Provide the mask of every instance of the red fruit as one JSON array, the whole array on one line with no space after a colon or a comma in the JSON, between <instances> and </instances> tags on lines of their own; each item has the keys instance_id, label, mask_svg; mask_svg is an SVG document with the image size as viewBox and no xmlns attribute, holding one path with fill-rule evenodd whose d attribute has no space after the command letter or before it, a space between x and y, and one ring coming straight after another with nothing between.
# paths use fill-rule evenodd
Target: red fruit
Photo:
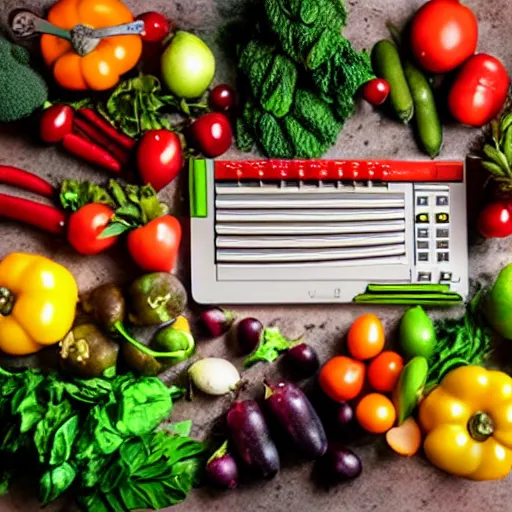
<instances>
[{"instance_id":1,"label":"red fruit","mask_svg":"<svg viewBox=\"0 0 512 512\"><path fill-rule=\"evenodd\" d=\"M226 84L219 84L210 91L209 98L209 104L211 109L220 112L225 112L231 109L235 106L236 102L236 94L233 88Z\"/></svg>"},{"instance_id":2,"label":"red fruit","mask_svg":"<svg viewBox=\"0 0 512 512\"><path fill-rule=\"evenodd\" d=\"M390 91L390 87L387 81L383 79L376 78L369 81L363 85L363 96L365 100L369 103L374 106L378 106L384 103L388 96Z\"/></svg>"},{"instance_id":3,"label":"red fruit","mask_svg":"<svg viewBox=\"0 0 512 512\"><path fill-rule=\"evenodd\" d=\"M480 212L477 224L477 228L481 235L487 238L501 238L510 236L512 233L512 204L508 202L497 201L489 204Z\"/></svg>"},{"instance_id":4,"label":"red fruit","mask_svg":"<svg viewBox=\"0 0 512 512\"><path fill-rule=\"evenodd\" d=\"M40 119L40 136L43 141L49 143L59 143L64 137L64 136L72 132L74 115L74 111L69 105L54 105L44 110Z\"/></svg>"},{"instance_id":5,"label":"red fruit","mask_svg":"<svg viewBox=\"0 0 512 512\"><path fill-rule=\"evenodd\" d=\"M141 180L145 184L150 184L157 192L163 188L176 178L183 166L184 162L183 153L180 139L175 133L164 129L159 130L151 130L145 133L141 140L137 149L136 160Z\"/></svg>"},{"instance_id":6,"label":"red fruit","mask_svg":"<svg viewBox=\"0 0 512 512\"><path fill-rule=\"evenodd\" d=\"M149 11L139 15L136 19L144 21L144 31L141 35L142 40L147 43L161 42L169 33L172 25L168 19L161 13L153 11Z\"/></svg>"},{"instance_id":7,"label":"red fruit","mask_svg":"<svg viewBox=\"0 0 512 512\"><path fill-rule=\"evenodd\" d=\"M157 218L142 226L130 232L127 238L127 244L129 252L133 260L139 267L148 272L172 272L176 263L182 236L182 230L179 221L174 216L166 215Z\"/></svg>"},{"instance_id":8,"label":"red fruit","mask_svg":"<svg viewBox=\"0 0 512 512\"><path fill-rule=\"evenodd\" d=\"M510 80L509 74L499 59L487 54L478 54L469 58L461 68L449 92L448 103L451 113L456 120L463 124L480 127L490 122L501 110L507 98Z\"/></svg>"},{"instance_id":9,"label":"red fruit","mask_svg":"<svg viewBox=\"0 0 512 512\"><path fill-rule=\"evenodd\" d=\"M198 150L208 157L213 158L224 153L230 148L232 141L232 129L229 120L224 114L218 113L208 113L203 115L193 122L190 129L192 137Z\"/></svg>"},{"instance_id":10,"label":"red fruit","mask_svg":"<svg viewBox=\"0 0 512 512\"><path fill-rule=\"evenodd\" d=\"M458 67L476 51L478 40L478 25L476 15L467 7L455 0L433 0L427 2L416 12L411 25L411 45L412 51L421 67L433 73L446 73Z\"/></svg>"},{"instance_id":11,"label":"red fruit","mask_svg":"<svg viewBox=\"0 0 512 512\"><path fill-rule=\"evenodd\" d=\"M114 211L105 205L97 203L91 203L82 207L71 215L68 222L67 231L68 242L81 254L86 255L92 255L100 253L108 249L117 242L118 237L99 238L99 236L114 215Z\"/></svg>"}]
</instances>

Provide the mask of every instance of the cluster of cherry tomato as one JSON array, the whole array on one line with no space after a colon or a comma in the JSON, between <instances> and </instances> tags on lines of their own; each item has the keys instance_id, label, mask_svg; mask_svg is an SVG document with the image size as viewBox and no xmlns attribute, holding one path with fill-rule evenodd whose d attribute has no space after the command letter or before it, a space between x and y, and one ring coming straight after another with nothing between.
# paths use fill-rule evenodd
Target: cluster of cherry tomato
<instances>
[{"instance_id":1,"label":"cluster of cherry tomato","mask_svg":"<svg viewBox=\"0 0 512 512\"><path fill-rule=\"evenodd\" d=\"M319 385L323 392L331 399L337 402L346 402L355 401L355 415L360 426L369 432L376 434L385 433L393 427L396 419L396 412L393 403L388 395L393 391L397 383L404 365L403 359L398 353L391 351L384 351L385 341L385 334L383 326L379 318L373 314L365 314L358 317L350 327L347 338L347 348L349 355L338 355L327 361L319 371ZM365 383L369 387L369 391L365 391Z\"/></svg>"}]
</instances>

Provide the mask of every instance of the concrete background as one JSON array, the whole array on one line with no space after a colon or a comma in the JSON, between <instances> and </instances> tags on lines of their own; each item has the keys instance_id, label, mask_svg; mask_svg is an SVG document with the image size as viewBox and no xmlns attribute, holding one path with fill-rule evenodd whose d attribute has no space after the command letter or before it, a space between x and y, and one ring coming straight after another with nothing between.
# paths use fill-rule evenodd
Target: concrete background
<instances>
[{"instance_id":1,"label":"concrete background","mask_svg":"<svg viewBox=\"0 0 512 512\"><path fill-rule=\"evenodd\" d=\"M419 456L409 459L399 457L387 450L383 438L370 438L353 447L363 461L363 474L356 481L326 490L311 476L313 464L291 460L284 463L282 472L271 482L246 482L238 490L224 493L204 489L194 492L175 511L198 512L202 510L255 512L261 510L275 512L344 510L348 512L435 511L510 511L512 495L509 479L490 483L473 483L450 477L438 471ZM86 258L78 256L64 243L28 227L2 220L0 224L0 258L13 251L37 252L51 257L72 269L82 291L112 279L122 283L136 272L121 247L104 255ZM383 116L362 101L355 116L347 123L338 143L325 157L411 159L424 157L418 150L410 130ZM355 306L289 307L282 306L265 308L237 308L238 314L256 316L266 323L274 322L290 337L299 336L306 328L308 342L317 348L322 361L341 350L344 336L350 324L364 309ZM194 31L212 45L218 62L217 82L233 80L233 66L214 42L219 27L243 12L244 0L130 0L126 3L137 13L153 9L161 11L174 19L181 28ZM82 163L54 148L41 147L24 125L4 127L0 128L0 163L17 166L36 173L56 183L70 177L104 182L107 178L106 174ZM414 13L423 2L419 0L347 0L349 18L345 33L357 48L370 48L380 38L388 36L385 24L387 20L399 25ZM510 41L512 26L509 4L506 0L466 0L478 17L480 33L478 50L494 53L512 70L512 48ZM487 241L471 236L470 259L471 279L488 284L503 265L511 261L511 239ZM191 418L194 422L194 434L201 438L207 435L213 423L229 406L230 397L211 400L200 398L190 403L178 403L174 409L173 420ZM445 130L445 143L440 158L465 158L481 131L448 125ZM31 489L22 486L0 501L0 511L40 511ZM227 357L241 368L241 360L227 341L219 339L199 342L196 357L214 355ZM403 311L400 307L365 307L363 312L375 312L383 319L388 335L388 347L393 345L393 330ZM245 396L255 396L260 393L263 374L275 374L279 365L258 365L243 374L250 384ZM26 6L42 13L51 2L47 0L1 0L0 5L0 21L4 25L10 9ZM468 178L471 185L469 216L478 211L482 182L471 166ZM161 197L176 207L180 200L180 182L176 182L161 193ZM185 241L179 272L187 282L187 249ZM71 510L70 503L55 503L48 511ZM248 158L232 150L224 158ZM436 311L435 316L461 313ZM166 376L170 381L183 367Z\"/></svg>"}]
</instances>

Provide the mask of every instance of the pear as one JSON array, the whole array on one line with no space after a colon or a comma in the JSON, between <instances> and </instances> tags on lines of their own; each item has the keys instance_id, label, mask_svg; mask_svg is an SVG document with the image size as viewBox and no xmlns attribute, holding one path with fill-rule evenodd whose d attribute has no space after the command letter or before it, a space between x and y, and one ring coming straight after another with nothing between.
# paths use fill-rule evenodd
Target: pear
<instances>
[{"instance_id":1,"label":"pear","mask_svg":"<svg viewBox=\"0 0 512 512\"><path fill-rule=\"evenodd\" d=\"M512 339L512 264L508 264L502 269L493 285L485 294L482 300L481 307L484 316L492 328L500 335L506 339Z\"/></svg>"}]
</instances>

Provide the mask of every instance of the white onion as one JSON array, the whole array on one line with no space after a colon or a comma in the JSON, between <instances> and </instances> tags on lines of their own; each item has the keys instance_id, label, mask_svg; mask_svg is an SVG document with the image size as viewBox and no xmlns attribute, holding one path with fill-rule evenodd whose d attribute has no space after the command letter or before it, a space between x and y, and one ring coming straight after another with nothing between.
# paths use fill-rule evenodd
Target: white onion
<instances>
[{"instance_id":1,"label":"white onion","mask_svg":"<svg viewBox=\"0 0 512 512\"><path fill-rule=\"evenodd\" d=\"M195 387L206 394L218 396L226 394L236 389L241 380L239 372L233 364L225 359L212 357L202 359L194 363L189 367L188 372L190 378Z\"/></svg>"}]
</instances>

